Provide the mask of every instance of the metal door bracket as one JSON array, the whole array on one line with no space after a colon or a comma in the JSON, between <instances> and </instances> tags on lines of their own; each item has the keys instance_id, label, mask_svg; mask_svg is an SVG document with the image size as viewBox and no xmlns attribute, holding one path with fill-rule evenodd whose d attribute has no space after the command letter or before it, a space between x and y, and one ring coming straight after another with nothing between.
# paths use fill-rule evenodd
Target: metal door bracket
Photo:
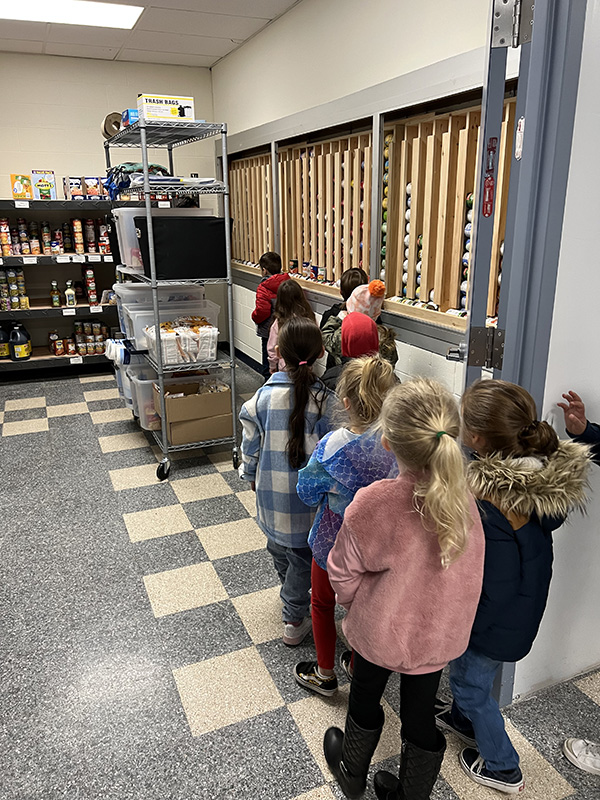
<instances>
[{"instance_id":1,"label":"metal door bracket","mask_svg":"<svg viewBox=\"0 0 600 800\"><path fill-rule=\"evenodd\" d=\"M530 42L532 37L534 6L533 0L494 0L494 21L492 33L492 48L505 47L511 47L515 48L522 44Z\"/></svg>"}]
</instances>

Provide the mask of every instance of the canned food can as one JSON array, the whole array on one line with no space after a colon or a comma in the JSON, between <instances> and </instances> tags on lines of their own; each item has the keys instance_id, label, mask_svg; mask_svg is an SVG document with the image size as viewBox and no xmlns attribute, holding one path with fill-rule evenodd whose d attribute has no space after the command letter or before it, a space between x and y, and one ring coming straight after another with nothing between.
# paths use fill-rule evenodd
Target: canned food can
<instances>
[{"instance_id":1,"label":"canned food can","mask_svg":"<svg viewBox=\"0 0 600 800\"><path fill-rule=\"evenodd\" d=\"M101 334L101 323L99 322L93 322L92 325L92 330L93 334L97 336Z\"/></svg>"},{"instance_id":2,"label":"canned food can","mask_svg":"<svg viewBox=\"0 0 600 800\"><path fill-rule=\"evenodd\" d=\"M67 354L71 356L72 355L73 356L77 354L77 350L75 341L71 339L67 339Z\"/></svg>"},{"instance_id":3,"label":"canned food can","mask_svg":"<svg viewBox=\"0 0 600 800\"><path fill-rule=\"evenodd\" d=\"M83 324L83 331L85 335L89 335L92 334L92 325L91 321L84 321Z\"/></svg>"},{"instance_id":4,"label":"canned food can","mask_svg":"<svg viewBox=\"0 0 600 800\"><path fill-rule=\"evenodd\" d=\"M105 345L104 340L100 340L95 342L95 353L98 354L104 354L105 350Z\"/></svg>"},{"instance_id":5,"label":"canned food can","mask_svg":"<svg viewBox=\"0 0 600 800\"><path fill-rule=\"evenodd\" d=\"M82 356L87 355L87 344L84 342L77 342L77 353Z\"/></svg>"},{"instance_id":6,"label":"canned food can","mask_svg":"<svg viewBox=\"0 0 600 800\"><path fill-rule=\"evenodd\" d=\"M86 345L87 355L94 355L95 353L95 343L93 342L87 342Z\"/></svg>"},{"instance_id":7,"label":"canned food can","mask_svg":"<svg viewBox=\"0 0 600 800\"><path fill-rule=\"evenodd\" d=\"M30 308L30 304L29 299L27 296L23 295L19 297L19 301L20 309L23 310L27 310Z\"/></svg>"},{"instance_id":8,"label":"canned food can","mask_svg":"<svg viewBox=\"0 0 600 800\"><path fill-rule=\"evenodd\" d=\"M54 354L57 356L63 356L65 352L65 348L63 339L57 338L54 342Z\"/></svg>"}]
</instances>

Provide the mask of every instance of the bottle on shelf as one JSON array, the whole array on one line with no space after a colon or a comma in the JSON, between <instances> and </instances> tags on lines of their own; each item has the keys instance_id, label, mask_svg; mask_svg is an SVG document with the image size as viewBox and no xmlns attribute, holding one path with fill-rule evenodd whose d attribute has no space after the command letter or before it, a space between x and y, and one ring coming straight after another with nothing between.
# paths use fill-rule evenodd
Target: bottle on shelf
<instances>
[{"instance_id":1,"label":"bottle on shelf","mask_svg":"<svg viewBox=\"0 0 600 800\"><path fill-rule=\"evenodd\" d=\"M69 279L66 283L66 288L64 293L65 297L65 305L68 307L76 307L76 293L73 287L73 281Z\"/></svg>"},{"instance_id":2,"label":"bottle on shelf","mask_svg":"<svg viewBox=\"0 0 600 800\"><path fill-rule=\"evenodd\" d=\"M11 361L21 361L28 360L32 354L31 338L28 332L22 323L14 323L14 326L9 336L9 353Z\"/></svg>"},{"instance_id":3,"label":"bottle on shelf","mask_svg":"<svg viewBox=\"0 0 600 800\"><path fill-rule=\"evenodd\" d=\"M61 308L61 294L58 288L58 281L54 280L51 285L50 299L52 308Z\"/></svg>"},{"instance_id":4,"label":"bottle on shelf","mask_svg":"<svg viewBox=\"0 0 600 800\"><path fill-rule=\"evenodd\" d=\"M10 358L9 334L4 328L0 327L0 359L6 359Z\"/></svg>"}]
</instances>

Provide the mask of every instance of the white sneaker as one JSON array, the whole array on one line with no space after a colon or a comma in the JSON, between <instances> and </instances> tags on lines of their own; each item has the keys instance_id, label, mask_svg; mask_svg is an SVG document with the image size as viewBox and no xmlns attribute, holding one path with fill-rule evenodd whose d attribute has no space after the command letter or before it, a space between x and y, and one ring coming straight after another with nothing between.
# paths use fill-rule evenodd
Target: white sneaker
<instances>
[{"instance_id":1,"label":"white sneaker","mask_svg":"<svg viewBox=\"0 0 600 800\"><path fill-rule=\"evenodd\" d=\"M573 738L567 738L563 745L563 751L568 760L577 767L586 772L598 775L600 775L600 744L583 739Z\"/></svg>"},{"instance_id":2,"label":"white sneaker","mask_svg":"<svg viewBox=\"0 0 600 800\"><path fill-rule=\"evenodd\" d=\"M284 623L283 643L289 646L296 646L301 644L311 630L312 626L312 621L310 615L303 620L303 621L296 625L289 623Z\"/></svg>"}]
</instances>

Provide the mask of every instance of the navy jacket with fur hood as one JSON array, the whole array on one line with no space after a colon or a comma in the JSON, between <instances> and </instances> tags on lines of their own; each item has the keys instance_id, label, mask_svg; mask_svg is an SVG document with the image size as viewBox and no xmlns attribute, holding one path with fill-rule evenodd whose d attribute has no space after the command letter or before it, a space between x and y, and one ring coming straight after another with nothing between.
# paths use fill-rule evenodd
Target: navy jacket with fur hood
<instances>
[{"instance_id":1,"label":"navy jacket with fur hood","mask_svg":"<svg viewBox=\"0 0 600 800\"><path fill-rule=\"evenodd\" d=\"M485 535L486 545L483 586L469 646L493 660L515 662L525 657L530 650L537 634L546 606L552 573L553 553L552 533L564 522L569 512L584 507L589 465L589 452L586 446L572 442L560 442L558 451L548 458L506 458L495 454L472 461L468 469L470 486L477 499ZM506 515L512 513L529 518L529 522L514 531Z\"/></svg>"}]
</instances>

